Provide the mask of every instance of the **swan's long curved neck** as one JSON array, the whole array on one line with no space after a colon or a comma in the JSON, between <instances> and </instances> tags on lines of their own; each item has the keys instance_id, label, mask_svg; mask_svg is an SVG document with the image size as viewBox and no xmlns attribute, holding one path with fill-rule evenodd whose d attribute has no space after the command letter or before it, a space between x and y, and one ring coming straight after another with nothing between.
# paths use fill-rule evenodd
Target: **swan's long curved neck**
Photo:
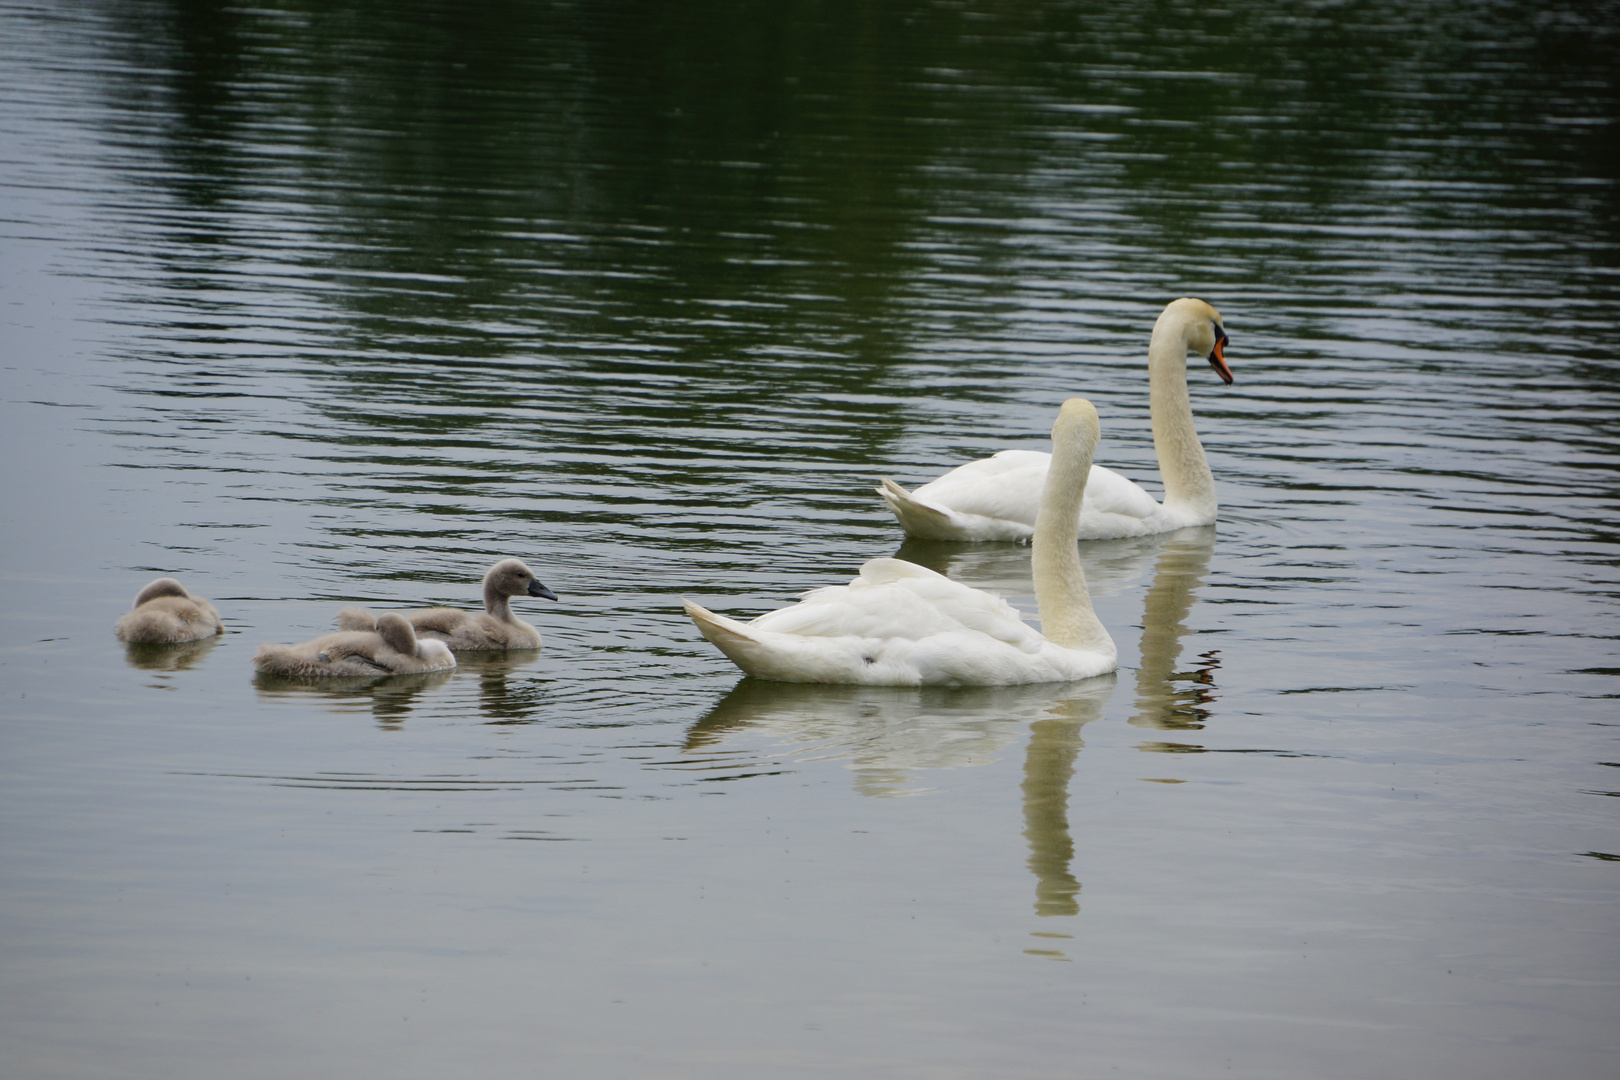
<instances>
[{"instance_id":1,"label":"swan's long curved neck","mask_svg":"<svg viewBox=\"0 0 1620 1080\"><path fill-rule=\"evenodd\" d=\"M1032 539L1032 566L1043 637L1062 647L1113 654L1116 646L1093 611L1078 549L1079 512L1096 445L1095 413L1089 421L1072 419L1065 410L1054 430L1054 445Z\"/></svg>"},{"instance_id":2,"label":"swan's long curved neck","mask_svg":"<svg viewBox=\"0 0 1620 1080\"><path fill-rule=\"evenodd\" d=\"M1183 326L1179 320L1162 318L1155 326L1149 349L1150 409L1155 448L1165 492L1164 505L1188 511L1212 520L1217 507L1213 477L1195 428L1187 383L1188 350Z\"/></svg>"},{"instance_id":3,"label":"swan's long curved neck","mask_svg":"<svg viewBox=\"0 0 1620 1080\"><path fill-rule=\"evenodd\" d=\"M484 587L484 600L486 611L496 619L504 623L512 622L513 618L510 607L509 597L491 580L486 580Z\"/></svg>"}]
</instances>

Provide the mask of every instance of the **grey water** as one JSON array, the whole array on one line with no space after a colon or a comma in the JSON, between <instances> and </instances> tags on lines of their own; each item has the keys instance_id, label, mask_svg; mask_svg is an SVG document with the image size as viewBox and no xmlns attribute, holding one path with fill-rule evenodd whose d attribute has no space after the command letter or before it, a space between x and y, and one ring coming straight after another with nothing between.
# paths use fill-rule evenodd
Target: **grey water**
<instances>
[{"instance_id":1,"label":"grey water","mask_svg":"<svg viewBox=\"0 0 1620 1080\"><path fill-rule=\"evenodd\" d=\"M1110 5L953 2L245 3L0 1L0 972L0 1073L26 1078L143 1077L1612 1077L1620 1066L1620 327L1620 22L1611 3ZM871 488L882 475L910 485L1001 447L1043 448L1058 402L1083 394L1103 416L1101 460L1157 490L1143 363L1154 315L1185 294L1223 312L1235 384L1190 366L1193 405L1223 506L1215 528L1082 546L1098 612L1120 646L1120 672L1085 684L975 690L801 687L746 681L683 617L681 597L749 617L896 553L1033 609L1026 547L906 542ZM342 604L475 606L484 567L518 555L561 597L517 605L546 635L542 651L465 657L455 673L334 686L256 680L254 646L324 634ZM111 630L139 587L170 573L219 606L229 633L193 648L125 649Z\"/></svg>"}]
</instances>

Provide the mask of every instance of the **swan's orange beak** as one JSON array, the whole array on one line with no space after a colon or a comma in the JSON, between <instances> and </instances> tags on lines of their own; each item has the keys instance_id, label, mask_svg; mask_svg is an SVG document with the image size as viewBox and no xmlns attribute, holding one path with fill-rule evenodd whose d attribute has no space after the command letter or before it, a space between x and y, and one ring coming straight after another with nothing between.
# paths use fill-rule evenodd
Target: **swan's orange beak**
<instances>
[{"instance_id":1,"label":"swan's orange beak","mask_svg":"<svg viewBox=\"0 0 1620 1080\"><path fill-rule=\"evenodd\" d=\"M1233 383L1234 377L1224 358L1224 349L1229 339L1223 330L1218 325L1215 329L1216 335L1216 340L1208 359L1210 363L1224 383L1229 385Z\"/></svg>"}]
</instances>

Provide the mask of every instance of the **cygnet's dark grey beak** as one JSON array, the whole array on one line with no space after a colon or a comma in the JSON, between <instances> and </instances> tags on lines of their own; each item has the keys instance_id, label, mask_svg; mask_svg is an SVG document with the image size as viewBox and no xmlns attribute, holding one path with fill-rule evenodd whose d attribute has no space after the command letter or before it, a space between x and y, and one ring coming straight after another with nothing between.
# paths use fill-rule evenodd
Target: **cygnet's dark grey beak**
<instances>
[{"instance_id":1,"label":"cygnet's dark grey beak","mask_svg":"<svg viewBox=\"0 0 1620 1080\"><path fill-rule=\"evenodd\" d=\"M558 598L554 592L536 579L530 582L527 591L528 595L556 601Z\"/></svg>"}]
</instances>

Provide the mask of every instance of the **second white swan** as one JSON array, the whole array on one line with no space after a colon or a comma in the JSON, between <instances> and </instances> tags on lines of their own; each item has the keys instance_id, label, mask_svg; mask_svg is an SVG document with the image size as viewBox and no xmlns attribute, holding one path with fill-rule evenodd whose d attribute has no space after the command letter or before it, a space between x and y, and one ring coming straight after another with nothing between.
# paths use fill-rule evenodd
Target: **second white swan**
<instances>
[{"instance_id":1,"label":"second white swan","mask_svg":"<svg viewBox=\"0 0 1620 1080\"><path fill-rule=\"evenodd\" d=\"M1187 359L1193 353L1206 358L1227 385L1234 380L1223 354L1228 340L1219 312L1203 300L1184 298L1170 302L1156 321L1149 346L1150 408L1155 445L1165 492L1163 505L1137 484L1103 466L1093 466L1079 513L1079 538L1100 539L1150 535L1184 527L1214 524L1218 509L1212 474L1194 426L1186 378ZM877 489L908 534L923 539L951 541L1027 541L1032 537L1050 455L1037 450L1006 450L959 467L910 492L886 477Z\"/></svg>"},{"instance_id":2,"label":"second white swan","mask_svg":"<svg viewBox=\"0 0 1620 1080\"><path fill-rule=\"evenodd\" d=\"M882 685L1003 685L1080 680L1116 670L1116 646L1092 609L1077 545L1079 511L1099 434L1098 414L1088 401L1077 398L1064 402L1053 429L1053 453L1043 488L1032 554L1035 588L1044 634L1026 623L1007 601L954 581L924 567L893 558L870 559L849 584L812 591L800 603L743 622L714 613L687 599L684 607L704 636L750 676L777 681Z\"/></svg>"}]
</instances>

